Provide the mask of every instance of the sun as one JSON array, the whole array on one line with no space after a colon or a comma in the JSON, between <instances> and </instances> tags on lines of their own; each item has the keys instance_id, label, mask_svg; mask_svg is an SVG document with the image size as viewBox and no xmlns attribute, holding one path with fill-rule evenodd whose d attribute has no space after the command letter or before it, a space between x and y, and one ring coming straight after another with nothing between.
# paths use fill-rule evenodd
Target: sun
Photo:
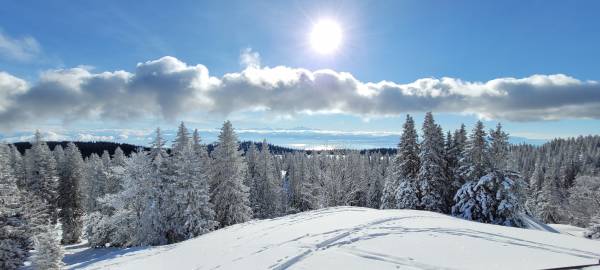
<instances>
[{"instance_id":1,"label":"sun","mask_svg":"<svg viewBox=\"0 0 600 270\"><path fill-rule=\"evenodd\" d=\"M338 49L341 44L342 40L342 30L338 23L332 20L322 20L314 24L312 31L310 34L310 42L314 50L319 53L324 54L330 54L334 52Z\"/></svg>"}]
</instances>

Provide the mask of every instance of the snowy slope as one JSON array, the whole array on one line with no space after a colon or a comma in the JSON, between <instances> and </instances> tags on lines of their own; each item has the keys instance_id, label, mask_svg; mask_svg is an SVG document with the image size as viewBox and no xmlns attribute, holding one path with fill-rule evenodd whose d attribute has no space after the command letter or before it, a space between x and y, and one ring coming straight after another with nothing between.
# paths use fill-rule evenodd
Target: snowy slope
<instances>
[{"instance_id":1,"label":"snowy slope","mask_svg":"<svg viewBox=\"0 0 600 270\"><path fill-rule=\"evenodd\" d=\"M586 232L586 228L583 228L571 225L561 224L548 224L548 226L549 226L563 234L571 235L573 236L580 237L584 237L584 233Z\"/></svg>"},{"instance_id":2,"label":"snowy slope","mask_svg":"<svg viewBox=\"0 0 600 270\"><path fill-rule=\"evenodd\" d=\"M407 210L379 210L351 207L337 207L297 214L270 220L253 221L228 227L175 245L150 248L85 250L73 251L65 259L71 269L292 269L539 269L599 263L600 255L600 241L594 241L561 234L475 223L432 212Z\"/></svg>"},{"instance_id":3,"label":"snowy slope","mask_svg":"<svg viewBox=\"0 0 600 270\"><path fill-rule=\"evenodd\" d=\"M545 231L555 233L562 233L551 226L550 226L537 219L525 214L521 214L521 219L525 222L526 228L536 230Z\"/></svg>"}]
</instances>

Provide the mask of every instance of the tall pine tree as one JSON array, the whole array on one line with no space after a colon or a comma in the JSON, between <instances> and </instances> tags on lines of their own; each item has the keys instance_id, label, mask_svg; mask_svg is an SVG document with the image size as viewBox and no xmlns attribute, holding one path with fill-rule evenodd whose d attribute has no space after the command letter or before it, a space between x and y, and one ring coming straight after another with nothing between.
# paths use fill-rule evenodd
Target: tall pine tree
<instances>
[{"instance_id":1,"label":"tall pine tree","mask_svg":"<svg viewBox=\"0 0 600 270\"><path fill-rule=\"evenodd\" d=\"M419 149L417 133L415 127L413 118L409 115L407 115L398 149L398 154L395 159L387 179L396 179L395 181L399 183L394 194L396 204L394 208L405 209L419 209L422 195L419 188L418 177L420 166Z\"/></svg>"},{"instance_id":2,"label":"tall pine tree","mask_svg":"<svg viewBox=\"0 0 600 270\"><path fill-rule=\"evenodd\" d=\"M26 221L23 210L21 193L17 187L17 180L10 165L10 148L4 144L0 144L0 269L17 269L21 267L26 258L29 244L29 238L27 234Z\"/></svg>"},{"instance_id":3,"label":"tall pine tree","mask_svg":"<svg viewBox=\"0 0 600 270\"><path fill-rule=\"evenodd\" d=\"M80 184L85 176L83 159L79 150L74 143L69 142L66 149L59 187L59 207L61 208L59 214L62 225L62 244L68 244L77 243L82 233L82 218L84 210L82 204Z\"/></svg>"},{"instance_id":4,"label":"tall pine tree","mask_svg":"<svg viewBox=\"0 0 600 270\"><path fill-rule=\"evenodd\" d=\"M31 196L37 196L44 204L46 208L45 211L49 218L49 223L56 224L58 217L57 197L58 177L56 167L56 163L52 154L46 143L43 140L40 132L36 131L31 149L26 152L25 173L26 171L25 190L29 192Z\"/></svg>"},{"instance_id":5,"label":"tall pine tree","mask_svg":"<svg viewBox=\"0 0 600 270\"><path fill-rule=\"evenodd\" d=\"M253 193L256 197L253 211L256 218L269 218L278 216L280 213L280 206L281 204L280 199L281 193L278 172L275 171L273 157L270 152L268 143L264 140L261 147L261 150L258 156L253 181L255 189Z\"/></svg>"},{"instance_id":6,"label":"tall pine tree","mask_svg":"<svg viewBox=\"0 0 600 270\"><path fill-rule=\"evenodd\" d=\"M422 130L423 132L423 139L420 150L420 169L417 177L421 196L420 207L425 210L439 212L446 212L448 208L445 201L447 181L447 177L445 174L445 167L443 155L444 141L442 130L434 121L432 113L428 112L425 117Z\"/></svg>"},{"instance_id":7,"label":"tall pine tree","mask_svg":"<svg viewBox=\"0 0 600 270\"><path fill-rule=\"evenodd\" d=\"M212 154L213 159L211 171L212 181L213 186L211 194L211 201L215 208L216 219L222 227L231 225L249 220L252 216L252 211L249 205L248 192L248 188L243 182L247 165L239 150L239 146L237 137L233 129L231 122L225 121L218 138L218 143Z\"/></svg>"}]
</instances>

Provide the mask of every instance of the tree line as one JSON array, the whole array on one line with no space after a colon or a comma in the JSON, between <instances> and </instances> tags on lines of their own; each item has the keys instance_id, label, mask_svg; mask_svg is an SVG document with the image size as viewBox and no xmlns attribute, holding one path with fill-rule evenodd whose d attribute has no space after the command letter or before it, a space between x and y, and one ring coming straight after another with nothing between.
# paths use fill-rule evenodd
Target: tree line
<instances>
[{"instance_id":1,"label":"tree line","mask_svg":"<svg viewBox=\"0 0 600 270\"><path fill-rule=\"evenodd\" d=\"M600 136L594 136L554 140L540 147L508 144L508 136L500 124L487 132L482 122L477 122L472 131L467 133L464 125L452 132L444 132L431 113L427 113L419 137L413 118L407 115L395 155L385 151L338 150L330 151L288 151L284 147L273 151L267 142L241 144L230 122L225 122L215 145L203 144L197 130L191 132L181 123L170 149L158 128L151 146L126 153L118 145L113 151L93 152L84 158L75 143L56 144L52 150L37 131L29 149L22 152L13 145L0 144L0 257L3 269L15 269L22 265L32 249L37 250L30 259L40 269L56 269L61 267L62 250L60 244L78 243L84 237L92 247L155 245L175 243L203 234L212 230L258 218L269 218L326 207L347 205L385 209L413 209L440 212L475 221L508 226L525 227L524 215L532 215L546 222L564 222L589 227L589 238L599 237L600 205Z\"/></svg>"}]
</instances>

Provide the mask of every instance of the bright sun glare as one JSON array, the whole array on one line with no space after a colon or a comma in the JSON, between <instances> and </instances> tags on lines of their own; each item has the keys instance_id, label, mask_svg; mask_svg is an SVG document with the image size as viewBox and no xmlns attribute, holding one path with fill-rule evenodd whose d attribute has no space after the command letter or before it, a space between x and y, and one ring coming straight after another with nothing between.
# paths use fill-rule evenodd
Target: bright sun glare
<instances>
[{"instance_id":1,"label":"bright sun glare","mask_svg":"<svg viewBox=\"0 0 600 270\"><path fill-rule=\"evenodd\" d=\"M340 46L342 39L342 31L338 23L334 21L330 20L322 20L313 25L312 31L310 35L310 42L314 50L322 54L329 54L334 52Z\"/></svg>"}]
</instances>

